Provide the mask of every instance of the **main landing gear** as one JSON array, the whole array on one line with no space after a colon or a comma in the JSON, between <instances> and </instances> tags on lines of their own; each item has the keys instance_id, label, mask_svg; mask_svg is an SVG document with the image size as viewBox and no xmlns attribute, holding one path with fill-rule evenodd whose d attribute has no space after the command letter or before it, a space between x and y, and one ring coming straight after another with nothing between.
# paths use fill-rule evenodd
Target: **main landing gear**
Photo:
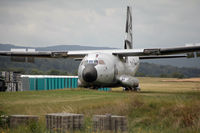
<instances>
[{"instance_id":1,"label":"main landing gear","mask_svg":"<svg viewBox=\"0 0 200 133\"><path fill-rule=\"evenodd\" d=\"M124 87L123 90L126 91L132 91L139 92L141 89L138 87Z\"/></svg>"}]
</instances>

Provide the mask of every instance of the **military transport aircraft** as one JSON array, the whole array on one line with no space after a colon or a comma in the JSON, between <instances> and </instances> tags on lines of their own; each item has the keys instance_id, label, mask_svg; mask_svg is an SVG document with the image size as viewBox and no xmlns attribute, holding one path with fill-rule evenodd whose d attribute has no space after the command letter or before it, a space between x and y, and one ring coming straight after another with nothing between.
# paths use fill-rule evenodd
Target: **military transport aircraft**
<instances>
[{"instance_id":1,"label":"military transport aircraft","mask_svg":"<svg viewBox=\"0 0 200 133\"><path fill-rule=\"evenodd\" d=\"M139 66L139 60L142 59L173 58L192 57L195 55L200 58L200 46L189 46L169 48L142 49L133 49L132 28L132 21L131 8L129 5L127 8L126 29L125 27L126 35L124 46L124 49L104 50L95 50L73 51L55 51L57 52L49 51L44 52L40 51L23 51L25 52L17 51L0 51L0 56L23 57L25 57L28 61L32 61L33 57L56 58L73 58L78 60L82 59L78 69L78 85L81 87L95 88L108 87L124 87L125 90L139 90L139 83L138 79L134 77L135 74ZM183 53L185 55L179 55Z\"/></svg>"}]
</instances>

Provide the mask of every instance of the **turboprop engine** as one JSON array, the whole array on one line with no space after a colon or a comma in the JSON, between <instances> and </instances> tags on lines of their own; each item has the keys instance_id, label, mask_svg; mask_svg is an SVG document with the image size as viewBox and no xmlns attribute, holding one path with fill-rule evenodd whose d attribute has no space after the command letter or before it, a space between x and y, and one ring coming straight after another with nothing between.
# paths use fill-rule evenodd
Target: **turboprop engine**
<instances>
[{"instance_id":1,"label":"turboprop engine","mask_svg":"<svg viewBox=\"0 0 200 133\"><path fill-rule=\"evenodd\" d=\"M139 85L139 80L136 78L131 76L125 75L123 75L119 77L119 80L122 86L124 87L133 88L137 88Z\"/></svg>"}]
</instances>

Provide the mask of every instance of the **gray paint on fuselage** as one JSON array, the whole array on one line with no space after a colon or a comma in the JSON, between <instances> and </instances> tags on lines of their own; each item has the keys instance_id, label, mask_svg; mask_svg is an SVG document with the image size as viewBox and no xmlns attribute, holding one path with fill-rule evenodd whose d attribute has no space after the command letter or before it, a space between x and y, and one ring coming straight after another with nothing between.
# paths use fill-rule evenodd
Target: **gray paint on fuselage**
<instances>
[{"instance_id":1,"label":"gray paint on fuselage","mask_svg":"<svg viewBox=\"0 0 200 133\"><path fill-rule=\"evenodd\" d=\"M93 54L88 54L88 55L84 57L79 66L78 74L79 76L79 86L90 87L111 87L122 86L119 80L122 75L134 76L138 68L139 64L139 58L137 57L128 57L128 58L125 62L125 59L121 58L118 57L118 56L107 53L91 53ZM105 64L102 64L98 63L95 67L97 71L97 76L98 74L97 80L91 83L85 82L82 77L82 73L85 67L85 63L91 61L91 62L96 60L103 60Z\"/></svg>"}]
</instances>

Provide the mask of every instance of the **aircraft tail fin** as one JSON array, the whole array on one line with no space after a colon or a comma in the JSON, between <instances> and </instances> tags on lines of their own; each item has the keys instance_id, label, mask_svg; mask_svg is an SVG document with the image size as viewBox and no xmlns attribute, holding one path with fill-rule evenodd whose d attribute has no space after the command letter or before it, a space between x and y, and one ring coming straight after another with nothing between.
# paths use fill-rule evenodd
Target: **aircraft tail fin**
<instances>
[{"instance_id":1,"label":"aircraft tail fin","mask_svg":"<svg viewBox=\"0 0 200 133\"><path fill-rule=\"evenodd\" d=\"M127 11L126 26L126 30L125 28L126 35L125 40L124 49L132 49L133 48L133 44L132 31L132 11L130 6L127 6Z\"/></svg>"}]
</instances>

